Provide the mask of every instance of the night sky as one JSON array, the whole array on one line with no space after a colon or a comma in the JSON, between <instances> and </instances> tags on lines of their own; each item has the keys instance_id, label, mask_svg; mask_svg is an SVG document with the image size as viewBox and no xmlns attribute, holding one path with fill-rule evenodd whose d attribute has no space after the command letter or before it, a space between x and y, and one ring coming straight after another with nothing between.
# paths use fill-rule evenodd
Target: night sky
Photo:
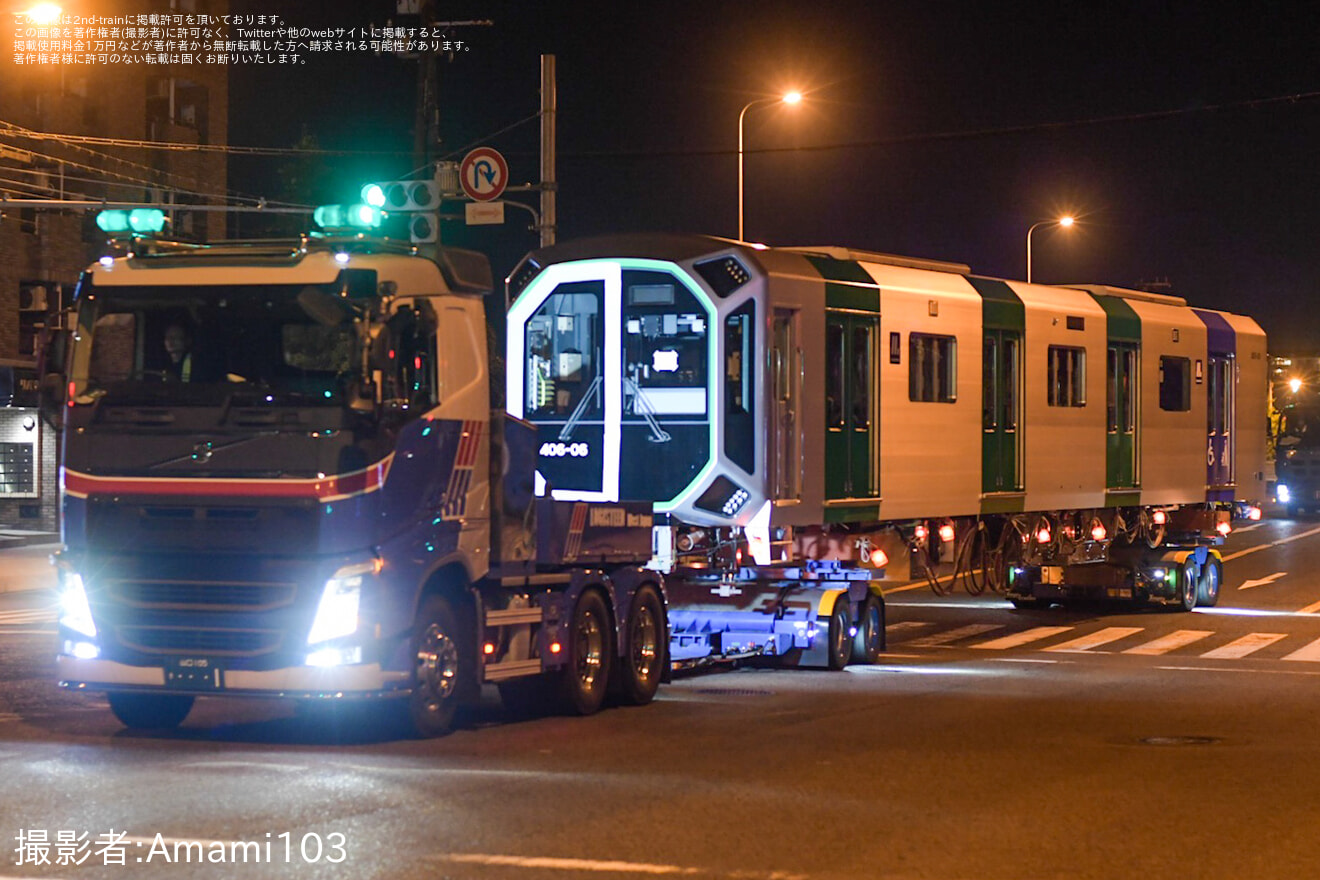
<instances>
[{"instance_id":1,"label":"night sky","mask_svg":"<svg viewBox=\"0 0 1320 880\"><path fill-rule=\"evenodd\" d=\"M440 3L442 20L491 19L495 25L453 31L472 48L440 63L442 153L486 143L505 151L514 182L535 182L538 172L536 121L490 136L538 110L539 54L555 53L559 63L559 240L608 232L657 230L736 235L737 114L748 101L796 86L809 96L795 108L772 105L749 111L746 127L746 226L748 239L783 245L831 244L967 263L979 274L1022 279L1026 229L1065 210L1082 218L1071 231L1039 228L1033 238L1033 277L1044 283L1091 282L1130 286L1160 280L1193 304L1252 314L1270 334L1273 354L1320 352L1320 223L1313 205L1320 191L1320 68L1315 63L1316 17L1302 4L1135 3L1010 5L989 3L707 3ZM230 140L238 145L289 146L306 132L324 149L410 151L416 62L361 54L324 56L300 68L233 69ZM406 154L328 158L298 178L303 201L350 200L365 180L388 179L413 168ZM294 25L383 23L394 15L394 3L334 1L312 10L302 3L250 2L250 12L282 11ZM513 211L506 229L445 227L446 240L489 252L500 276L537 241ZM273 196L279 181L276 159L243 159L231 164L231 188Z\"/></svg>"}]
</instances>

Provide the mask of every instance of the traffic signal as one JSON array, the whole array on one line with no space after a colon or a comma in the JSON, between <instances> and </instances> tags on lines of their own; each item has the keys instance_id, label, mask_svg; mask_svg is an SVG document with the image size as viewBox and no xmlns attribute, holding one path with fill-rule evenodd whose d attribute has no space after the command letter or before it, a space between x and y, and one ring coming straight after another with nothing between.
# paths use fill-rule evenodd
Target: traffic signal
<instances>
[{"instance_id":1,"label":"traffic signal","mask_svg":"<svg viewBox=\"0 0 1320 880\"><path fill-rule=\"evenodd\" d=\"M441 195L439 185L433 180L400 180L394 181L368 184L361 189L362 200L367 204L388 211L400 212L423 211L435 211L439 209Z\"/></svg>"}]
</instances>

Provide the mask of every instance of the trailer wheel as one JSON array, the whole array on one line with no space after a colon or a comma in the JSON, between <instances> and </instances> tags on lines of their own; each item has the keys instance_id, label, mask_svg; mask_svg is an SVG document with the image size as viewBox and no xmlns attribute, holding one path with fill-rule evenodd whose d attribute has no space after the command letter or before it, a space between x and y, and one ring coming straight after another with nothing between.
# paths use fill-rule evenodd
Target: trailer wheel
<instances>
[{"instance_id":1,"label":"trailer wheel","mask_svg":"<svg viewBox=\"0 0 1320 880\"><path fill-rule=\"evenodd\" d=\"M861 664L873 664L878 661L885 645L884 612L880 601L874 596L868 596L860 608L857 629L852 645L851 662Z\"/></svg>"},{"instance_id":2,"label":"trailer wheel","mask_svg":"<svg viewBox=\"0 0 1320 880\"><path fill-rule=\"evenodd\" d=\"M418 737L427 738L442 736L450 731L460 698L461 676L464 672L464 656L455 615L449 602L442 596L430 596L423 603L418 613L413 636L413 673L412 688L408 703L408 719L411 729Z\"/></svg>"},{"instance_id":3,"label":"trailer wheel","mask_svg":"<svg viewBox=\"0 0 1320 880\"><path fill-rule=\"evenodd\" d=\"M194 697L185 695L111 692L107 696L110 707L116 718L126 727L142 729L171 729L179 726L189 713L194 703Z\"/></svg>"},{"instance_id":4,"label":"trailer wheel","mask_svg":"<svg viewBox=\"0 0 1320 880\"><path fill-rule=\"evenodd\" d=\"M619 695L622 702L631 705L643 705L652 701L657 691L662 677L666 653L663 605L654 586L647 584L640 587L633 596L626 623L627 650L618 667Z\"/></svg>"},{"instance_id":5,"label":"trailer wheel","mask_svg":"<svg viewBox=\"0 0 1320 880\"><path fill-rule=\"evenodd\" d=\"M828 639L828 668L832 670L843 669L851 659L853 636L850 631L851 625L848 597L845 593L836 597L833 609L829 620Z\"/></svg>"},{"instance_id":6,"label":"trailer wheel","mask_svg":"<svg viewBox=\"0 0 1320 880\"><path fill-rule=\"evenodd\" d=\"M1203 568L1198 582L1197 595L1197 605L1207 607L1214 607L1217 603L1219 596L1222 577L1222 563L1218 559L1211 557Z\"/></svg>"},{"instance_id":7,"label":"trailer wheel","mask_svg":"<svg viewBox=\"0 0 1320 880\"><path fill-rule=\"evenodd\" d=\"M1178 578L1176 599L1174 607L1177 611L1190 612L1196 607L1198 595L1198 579L1194 576L1192 566L1185 562L1178 566Z\"/></svg>"},{"instance_id":8,"label":"trailer wheel","mask_svg":"<svg viewBox=\"0 0 1320 880\"><path fill-rule=\"evenodd\" d=\"M604 601L598 592L589 589L579 597L574 608L566 644L567 664L561 675L560 684L560 702L564 710L573 714L590 715L600 709L607 692L611 662L611 643L608 612Z\"/></svg>"}]
</instances>

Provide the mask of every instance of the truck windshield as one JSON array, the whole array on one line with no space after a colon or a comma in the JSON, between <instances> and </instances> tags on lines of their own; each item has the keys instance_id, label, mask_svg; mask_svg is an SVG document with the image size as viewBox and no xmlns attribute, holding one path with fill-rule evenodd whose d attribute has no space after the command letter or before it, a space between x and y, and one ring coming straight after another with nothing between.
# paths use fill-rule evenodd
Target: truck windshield
<instances>
[{"instance_id":1,"label":"truck windshield","mask_svg":"<svg viewBox=\"0 0 1320 880\"><path fill-rule=\"evenodd\" d=\"M1283 410L1279 424L1278 445L1284 447L1320 448L1320 408L1290 408Z\"/></svg>"},{"instance_id":2,"label":"truck windshield","mask_svg":"<svg viewBox=\"0 0 1320 880\"><path fill-rule=\"evenodd\" d=\"M337 284L317 285L156 286L97 288L81 300L71 377L75 402L88 402L102 396L108 402L211 403L239 396L255 398L253 403L338 404L361 367L351 305L339 298Z\"/></svg>"}]
</instances>

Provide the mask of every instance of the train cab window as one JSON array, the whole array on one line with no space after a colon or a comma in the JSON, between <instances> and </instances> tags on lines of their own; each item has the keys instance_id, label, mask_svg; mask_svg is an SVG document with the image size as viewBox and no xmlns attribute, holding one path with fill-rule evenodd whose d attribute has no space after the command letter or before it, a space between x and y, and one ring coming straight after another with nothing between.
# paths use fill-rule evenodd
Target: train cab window
<instances>
[{"instance_id":1,"label":"train cab window","mask_svg":"<svg viewBox=\"0 0 1320 880\"><path fill-rule=\"evenodd\" d=\"M598 335L604 290L601 281L561 284L527 323L525 357L527 398L524 410L528 416L567 417L571 415L600 417L603 407L597 372L600 360Z\"/></svg>"},{"instance_id":2,"label":"train cab window","mask_svg":"<svg viewBox=\"0 0 1320 880\"><path fill-rule=\"evenodd\" d=\"M1191 409L1191 364L1189 358L1162 356L1160 360L1159 387L1159 403L1162 410L1169 411L1187 411Z\"/></svg>"},{"instance_id":3,"label":"train cab window","mask_svg":"<svg viewBox=\"0 0 1320 880\"><path fill-rule=\"evenodd\" d=\"M910 333L909 338L909 397L911 401L951 403L956 401L956 337L918 333Z\"/></svg>"},{"instance_id":4,"label":"train cab window","mask_svg":"<svg viewBox=\"0 0 1320 880\"><path fill-rule=\"evenodd\" d=\"M1048 351L1048 367L1047 400L1048 405L1062 407L1081 407L1086 405L1086 376L1085 349L1067 346L1049 346Z\"/></svg>"}]
</instances>

